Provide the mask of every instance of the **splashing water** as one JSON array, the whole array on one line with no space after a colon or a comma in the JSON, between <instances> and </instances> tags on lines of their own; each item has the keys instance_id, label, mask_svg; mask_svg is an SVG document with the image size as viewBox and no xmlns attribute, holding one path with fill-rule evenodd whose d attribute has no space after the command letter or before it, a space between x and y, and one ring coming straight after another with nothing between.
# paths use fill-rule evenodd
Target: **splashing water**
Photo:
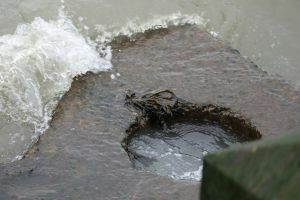
<instances>
[{"instance_id":1,"label":"splashing water","mask_svg":"<svg viewBox=\"0 0 300 200\"><path fill-rule=\"evenodd\" d=\"M107 70L112 67L110 60L111 56L110 48L106 48L105 52L101 58L96 50L94 43L84 38L64 13L61 8L57 20L51 21L46 21L38 17L34 19L32 23L19 25L13 35L5 35L0 37L0 132L1 136L0 147L0 162L6 162L20 158L20 155L34 142L36 138L48 128L48 123L51 118L52 113L57 103L64 93L69 89L74 76L85 73L89 71L96 72Z\"/></svg>"},{"instance_id":2,"label":"splashing water","mask_svg":"<svg viewBox=\"0 0 300 200\"><path fill-rule=\"evenodd\" d=\"M97 32L97 36L96 41L101 43L105 43L109 42L116 37L120 35L125 35L129 37L136 33L142 33L147 30L151 30L163 28L166 28L170 26L177 26L187 24L199 25L204 27L208 21L201 16L197 15L185 15L179 12L173 14L164 16L159 16L159 15L152 17L154 18L145 22L135 19L131 20L124 25L120 27L111 27L106 25L97 24L95 28Z\"/></svg>"},{"instance_id":3,"label":"splashing water","mask_svg":"<svg viewBox=\"0 0 300 200\"><path fill-rule=\"evenodd\" d=\"M117 1L79 0L66 1L38 0L1 0L0 5L0 14L1 34L11 33L16 29L16 24L21 23L13 34L0 36L0 162L7 162L15 159L30 147L39 135L47 129L53 111L61 96L69 89L73 77L88 71L98 72L111 68L110 60L112 55L107 43L119 35L130 35L150 29L165 27L170 25L195 24L200 25L214 36L219 37L229 42L244 55L249 57L263 68L272 73L277 73L299 85L298 48L297 41L298 26L294 26L298 18L297 7L299 3L294 1L274 2L269 0L265 2L260 1L255 4L233 0L224 2L216 1L195 1L191 0L183 2L179 1L156 1L129 0L121 3ZM59 7L61 7L58 17L51 21L56 14ZM280 16L273 12L274 8L280 12ZM94 39L97 44L87 37ZM64 9L68 16L63 13ZM262 41L257 43L252 41Z\"/></svg>"},{"instance_id":4,"label":"splashing water","mask_svg":"<svg viewBox=\"0 0 300 200\"><path fill-rule=\"evenodd\" d=\"M179 12L171 15L163 16L157 16L152 20L142 23L132 20L122 27L117 29L112 29L108 26L96 25L97 37L97 44L88 38L83 36L81 28L77 28L68 17L64 13L64 2L62 1L57 20L47 21L37 16L30 24L22 24L18 26L14 34L0 36L0 43L0 129L1 133L0 150L0 162L7 162L22 158L22 154L27 150L48 127L48 124L51 119L53 111L64 93L69 90L73 79L76 75L83 74L89 71L97 73L98 72L107 70L112 67L111 60L112 54L110 48L107 44L115 37L119 35L125 35L130 36L135 33L157 28L167 27L171 25L194 24L206 24L202 17L194 15L183 15ZM86 33L90 28L84 25L83 29ZM79 21L83 21L83 18L79 18Z\"/></svg>"}]
</instances>

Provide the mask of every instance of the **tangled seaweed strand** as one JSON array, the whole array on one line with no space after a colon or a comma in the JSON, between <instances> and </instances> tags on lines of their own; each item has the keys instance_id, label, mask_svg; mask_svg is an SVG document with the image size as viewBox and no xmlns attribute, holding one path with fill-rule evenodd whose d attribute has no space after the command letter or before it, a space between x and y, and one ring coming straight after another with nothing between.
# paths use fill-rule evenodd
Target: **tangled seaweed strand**
<instances>
[{"instance_id":1,"label":"tangled seaweed strand","mask_svg":"<svg viewBox=\"0 0 300 200\"><path fill-rule=\"evenodd\" d=\"M130 106L138 110L140 115L144 118L146 118L152 121L157 120L164 123L168 118L181 116L185 113L191 110L196 108L196 104L193 104L186 101L177 97L172 91L168 90L164 90L153 94L146 94L140 98L136 97L136 94L130 91L127 94L125 100L125 105Z\"/></svg>"},{"instance_id":2,"label":"tangled seaweed strand","mask_svg":"<svg viewBox=\"0 0 300 200\"><path fill-rule=\"evenodd\" d=\"M137 97L135 93L130 91L126 94L125 103L128 106L138 111L138 115L135 121L126 131L127 135L122 142L123 147L127 149L128 141L141 129L153 126L158 126L165 128L170 124L174 123L177 121L210 121L231 129L238 133L240 137L246 140L251 140L261 138L261 135L254 125L252 125L251 122L240 115L230 110L232 109L210 104L206 104L200 105L188 102L178 97L170 90L164 90L156 93L147 94L141 97Z\"/></svg>"}]
</instances>

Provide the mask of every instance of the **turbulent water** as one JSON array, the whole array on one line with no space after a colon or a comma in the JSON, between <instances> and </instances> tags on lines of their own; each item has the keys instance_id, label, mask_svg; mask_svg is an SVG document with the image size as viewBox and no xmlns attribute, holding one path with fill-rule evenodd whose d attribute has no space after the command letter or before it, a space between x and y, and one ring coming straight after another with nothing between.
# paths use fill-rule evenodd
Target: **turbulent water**
<instances>
[{"instance_id":1,"label":"turbulent water","mask_svg":"<svg viewBox=\"0 0 300 200\"><path fill-rule=\"evenodd\" d=\"M90 71L95 72L106 70L111 68L110 58L111 54L109 47L102 49L101 56L96 50L94 43L84 38L70 20L66 17L61 9L56 20L46 21L41 18L37 17L29 24L22 24L18 26L14 34L0 37L0 64L1 68L0 83L0 99L1 131L0 154L3 160L18 159L22 153L34 142L36 138L46 130L53 111L58 101L61 97L70 87L73 77Z\"/></svg>"},{"instance_id":2,"label":"turbulent water","mask_svg":"<svg viewBox=\"0 0 300 200\"><path fill-rule=\"evenodd\" d=\"M0 114L0 162L6 162L18 159L23 152L47 129L53 111L57 103L70 86L74 77L79 74L83 74L89 71L97 72L110 69L111 51L107 43L116 36L122 34L129 35L151 29L187 23L198 24L213 34L222 38L227 41L270 73L278 74L296 86L300 84L300 59L298 55L300 51L299 41L300 29L298 25L300 2L295 0L282 1L246 1L228 0L218 1L190 0L186 1L156 0L152 1L140 0L126 0L122 1L110 0L68 0L64 1L44 0L1 0L0 5Z\"/></svg>"}]
</instances>

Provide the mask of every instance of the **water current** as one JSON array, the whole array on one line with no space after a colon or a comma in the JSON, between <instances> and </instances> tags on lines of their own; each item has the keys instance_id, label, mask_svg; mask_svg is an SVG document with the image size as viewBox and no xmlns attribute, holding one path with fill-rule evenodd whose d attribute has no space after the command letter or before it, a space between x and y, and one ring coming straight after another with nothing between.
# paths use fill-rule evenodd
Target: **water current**
<instances>
[{"instance_id":1,"label":"water current","mask_svg":"<svg viewBox=\"0 0 300 200\"><path fill-rule=\"evenodd\" d=\"M201 26L213 35L226 41L269 73L278 75L291 83L294 87L298 87L300 78L299 55L300 50L299 41L300 29L298 25L300 2L295 0L259 1L249 1L225 0L221 1L189 0L185 1L157 0L152 1L140 0L109 1L105 0L67 0L63 1L53 0L1 0L0 5L0 129L0 162L9 162L21 158L22 153L27 150L48 127L55 107L63 95L68 91L75 76L91 71L95 73L112 69L111 61L112 53L108 43L115 37L119 35L130 35L150 29L155 29L172 25L179 25L187 23Z\"/></svg>"}]
</instances>

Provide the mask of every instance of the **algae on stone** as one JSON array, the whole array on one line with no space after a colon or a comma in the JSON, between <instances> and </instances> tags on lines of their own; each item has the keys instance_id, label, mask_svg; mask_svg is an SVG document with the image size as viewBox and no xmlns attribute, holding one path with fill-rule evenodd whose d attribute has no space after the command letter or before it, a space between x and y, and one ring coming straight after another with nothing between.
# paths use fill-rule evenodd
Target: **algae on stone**
<instances>
[{"instance_id":1,"label":"algae on stone","mask_svg":"<svg viewBox=\"0 0 300 200\"><path fill-rule=\"evenodd\" d=\"M300 133L289 135L282 137L264 141L252 143L244 146L240 146L227 150L211 154L204 158L203 178L201 192L201 199L206 200L257 200L291 200L300 199L299 187L300 185Z\"/></svg>"}]
</instances>

